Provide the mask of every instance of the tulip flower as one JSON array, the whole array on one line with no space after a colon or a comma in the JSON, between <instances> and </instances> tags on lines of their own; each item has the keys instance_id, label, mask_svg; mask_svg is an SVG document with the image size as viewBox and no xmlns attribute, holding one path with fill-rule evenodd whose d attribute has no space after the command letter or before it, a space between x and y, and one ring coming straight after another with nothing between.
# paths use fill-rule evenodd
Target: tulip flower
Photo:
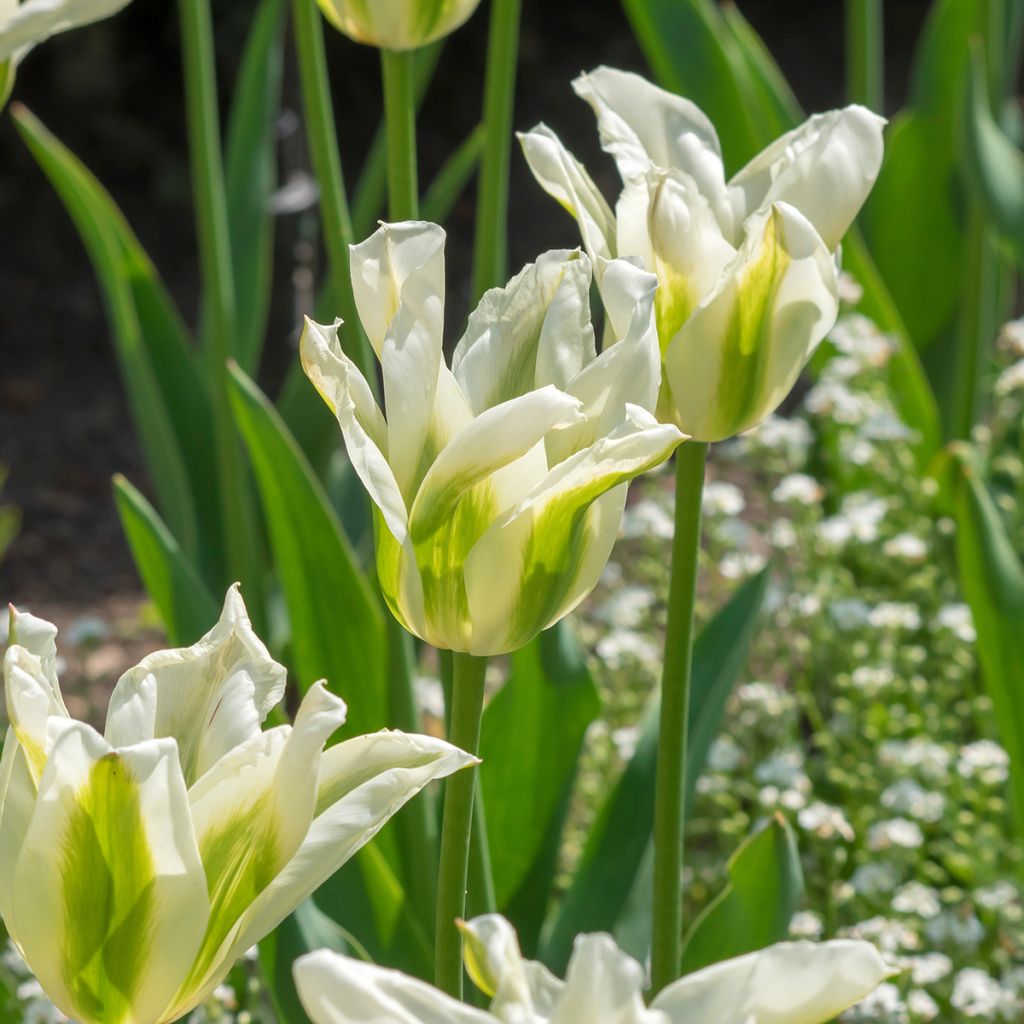
<instances>
[{"instance_id":1,"label":"tulip flower","mask_svg":"<svg viewBox=\"0 0 1024 1024\"><path fill-rule=\"evenodd\" d=\"M777 140L727 182L715 128L694 103L660 89L635 74L602 67L575 80L574 89L596 112L602 146L615 160L624 186L613 212L583 167L544 124L519 137L536 180L577 219L586 250L594 257L635 256L658 277L657 325L665 373L657 414L699 441L718 441L757 425L779 406L814 350L832 326L838 311L837 275L833 254L871 189L881 165L883 120L860 105L816 115Z\"/></svg>"},{"instance_id":2,"label":"tulip flower","mask_svg":"<svg viewBox=\"0 0 1024 1024\"><path fill-rule=\"evenodd\" d=\"M473 13L481 0L317 0L325 17L343 33L358 42L389 50L411 50L446 36L461 26Z\"/></svg>"},{"instance_id":3,"label":"tulip flower","mask_svg":"<svg viewBox=\"0 0 1024 1024\"><path fill-rule=\"evenodd\" d=\"M0 0L0 108L5 103L13 86L16 67L32 47L57 33L109 17L128 4L129 0L27 0L19 4L18 0Z\"/></svg>"},{"instance_id":4,"label":"tulip flower","mask_svg":"<svg viewBox=\"0 0 1024 1024\"><path fill-rule=\"evenodd\" d=\"M540 964L522 959L512 926L498 915L487 915L462 926L467 936L466 967L474 981L492 1001L488 1011L471 1008L416 979L322 949L297 960L293 972L301 1000L314 1024L366 1024L382 1020L403 1024L611 1024L824 1024L860 1000L893 973L872 945L863 941L841 940L815 944L807 942L782 943L704 969L668 985L646 1008L643 998L644 971L640 964L619 949L609 935L597 934L578 936L564 982Z\"/></svg>"},{"instance_id":5,"label":"tulip flower","mask_svg":"<svg viewBox=\"0 0 1024 1024\"><path fill-rule=\"evenodd\" d=\"M119 679L111 698L104 734L68 716L56 675L55 627L12 609L11 643L3 661L9 728L0 763L0 912L15 944L53 1003L80 1024L151 1024L176 1020L208 996L243 952L259 941L377 832L421 787L474 761L443 741L388 731L322 748L345 718L345 704L318 682L307 691L292 725L261 731L261 723L283 694L286 675L253 632L239 594L230 590L218 624L191 648L153 653Z\"/></svg>"},{"instance_id":6,"label":"tulip flower","mask_svg":"<svg viewBox=\"0 0 1024 1024\"><path fill-rule=\"evenodd\" d=\"M380 411L364 378L337 341L338 322L329 328L307 321L300 353L306 373L338 418L351 461L375 505L378 575L390 608L406 628L435 646L480 655L505 653L523 645L574 608L596 584L617 534L628 480L666 459L683 437L674 426L659 424L651 414L659 387L659 360L653 314L655 279L624 260L611 261L602 269L611 343L597 356L589 305L590 261L580 252L547 252L503 287L484 294L447 368L442 353L444 294L444 231L431 223L410 222L383 226L368 240L352 249L352 277L358 314L382 366L387 417Z\"/></svg>"}]
</instances>

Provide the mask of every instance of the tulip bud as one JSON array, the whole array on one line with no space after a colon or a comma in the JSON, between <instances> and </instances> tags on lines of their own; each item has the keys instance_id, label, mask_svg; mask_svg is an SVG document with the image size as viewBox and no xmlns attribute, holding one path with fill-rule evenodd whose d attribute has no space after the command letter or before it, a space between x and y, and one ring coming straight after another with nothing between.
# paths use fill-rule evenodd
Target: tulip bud
<instances>
[{"instance_id":1,"label":"tulip bud","mask_svg":"<svg viewBox=\"0 0 1024 1024\"><path fill-rule=\"evenodd\" d=\"M472 15L481 0L317 0L325 17L343 33L358 42L389 50L411 50L425 45L449 34L458 28Z\"/></svg>"}]
</instances>

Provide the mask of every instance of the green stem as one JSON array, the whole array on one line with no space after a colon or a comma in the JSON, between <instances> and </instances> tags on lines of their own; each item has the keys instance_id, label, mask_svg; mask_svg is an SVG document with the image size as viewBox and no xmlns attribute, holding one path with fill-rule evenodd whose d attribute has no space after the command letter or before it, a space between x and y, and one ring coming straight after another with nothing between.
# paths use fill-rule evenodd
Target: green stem
<instances>
[{"instance_id":1,"label":"green stem","mask_svg":"<svg viewBox=\"0 0 1024 1024\"><path fill-rule=\"evenodd\" d=\"M435 984L456 998L461 998L463 981L462 940L454 922L463 916L465 909L476 772L467 769L450 777L446 783L441 839L435 942ZM477 754L483 701L486 659L458 652L454 654L453 692L449 741L469 753Z\"/></svg>"},{"instance_id":2,"label":"green stem","mask_svg":"<svg viewBox=\"0 0 1024 1024\"><path fill-rule=\"evenodd\" d=\"M847 101L860 103L877 112L882 112L884 104L884 53L883 0L846 0L846 28L845 32Z\"/></svg>"},{"instance_id":3,"label":"green stem","mask_svg":"<svg viewBox=\"0 0 1024 1024\"><path fill-rule=\"evenodd\" d=\"M346 352L357 364L374 391L378 391L376 364L368 341L361 327L355 307L350 276L349 247L354 239L345 183L340 158L328 76L321 16L314 0L293 0L293 20L307 135L312 165L320 190L320 213L330 273L331 293L347 326L340 334Z\"/></svg>"},{"instance_id":4,"label":"green stem","mask_svg":"<svg viewBox=\"0 0 1024 1024\"><path fill-rule=\"evenodd\" d=\"M517 64L521 0L493 0L490 22L484 101L485 146L481 163L473 272L473 294L478 299L487 289L503 284L507 275L507 222L509 167L512 139L512 124Z\"/></svg>"},{"instance_id":5,"label":"green stem","mask_svg":"<svg viewBox=\"0 0 1024 1024\"><path fill-rule=\"evenodd\" d=\"M388 162L389 217L393 222L417 218L419 205L415 122L416 114L415 75L415 51L381 50Z\"/></svg>"},{"instance_id":6,"label":"green stem","mask_svg":"<svg viewBox=\"0 0 1024 1024\"><path fill-rule=\"evenodd\" d=\"M679 448L676 455L675 528L673 541L668 614L664 653L655 798L654 851L654 891L652 941L652 981L654 994L678 977L680 967L682 923L682 881L687 742L696 595L701 527L701 501L708 444L690 441Z\"/></svg>"},{"instance_id":7,"label":"green stem","mask_svg":"<svg viewBox=\"0 0 1024 1024\"><path fill-rule=\"evenodd\" d=\"M212 391L215 443L222 502L223 537L227 578L255 584L256 536L250 508L245 499L247 488L245 470L229 403L227 360L232 357L235 338L235 295L217 102L212 25L208 0L179 0L189 146L204 299L208 305L209 327L205 338ZM250 607L258 613L260 604L254 601Z\"/></svg>"}]
</instances>

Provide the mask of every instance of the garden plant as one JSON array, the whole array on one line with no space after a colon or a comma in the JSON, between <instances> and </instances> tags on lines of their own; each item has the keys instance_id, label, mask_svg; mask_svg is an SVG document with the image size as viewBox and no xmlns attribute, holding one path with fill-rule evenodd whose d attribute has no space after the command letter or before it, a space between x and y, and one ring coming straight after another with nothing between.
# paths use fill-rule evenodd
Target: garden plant
<instances>
[{"instance_id":1,"label":"garden plant","mask_svg":"<svg viewBox=\"0 0 1024 1024\"><path fill-rule=\"evenodd\" d=\"M110 682L105 724L68 712L56 626L12 603L3 671L7 727L0 758L0 1021L168 1022L806 1024L1024 1019L1024 515L1024 322L1011 319L1024 242L1024 161L1016 96L1024 18L1019 0L935 0L922 27L906 109L885 120L882 0L846 0L847 105L806 116L764 44L736 6L704 0L621 0L650 75L598 65L569 82L619 178L584 166L561 141L562 123L515 131L521 0L257 0L223 128L210 0L178 0L200 297L190 325L115 201L87 166L18 101L17 71L50 36L116 15L130 0L0 0L0 104L75 223L98 280L147 478L112 482L124 537L168 644ZM286 63L295 63L325 267L292 324L298 343L273 399L256 383L277 339L271 326L278 131ZM446 75L444 39L482 17L490 18L479 124L422 188L415 120L429 80ZM383 116L352 190L342 169L325 32L379 52ZM564 231L564 245L508 267L511 161L524 160ZM441 226L470 193L476 218L473 244ZM445 257L471 251L469 279L453 289ZM445 308L453 291L471 298L463 324ZM0 553L14 534L14 513L0 509Z\"/></svg>"}]
</instances>

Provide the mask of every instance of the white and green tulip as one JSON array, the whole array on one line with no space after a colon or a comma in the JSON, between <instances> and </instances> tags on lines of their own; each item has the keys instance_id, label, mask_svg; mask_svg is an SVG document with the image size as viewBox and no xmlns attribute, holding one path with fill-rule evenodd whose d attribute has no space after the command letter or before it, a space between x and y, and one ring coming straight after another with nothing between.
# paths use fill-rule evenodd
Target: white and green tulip
<instances>
[{"instance_id":1,"label":"white and green tulip","mask_svg":"<svg viewBox=\"0 0 1024 1024\"><path fill-rule=\"evenodd\" d=\"M572 610L594 587L609 555L621 519L627 481L666 459L683 437L673 425L660 425L651 413L659 394L660 364L654 317L655 278L622 259L602 266L609 342L597 356L589 306L590 260L578 251L547 252L503 287L486 292L455 349L451 370L443 362L444 231L431 223L409 222L383 226L368 240L352 249L352 276L358 313L382 366L387 418L377 405L367 381L338 345L338 322L329 328L307 321L300 352L306 372L339 421L351 461L375 505L378 573L389 607L408 630L437 647L489 656L517 649Z\"/></svg>"},{"instance_id":2,"label":"white and green tulip","mask_svg":"<svg viewBox=\"0 0 1024 1024\"><path fill-rule=\"evenodd\" d=\"M488 1011L471 1008L417 979L324 950L300 958L293 967L300 999L315 1024L549 1024L824 1024L866 996L894 972L870 943L840 939L816 945L808 942L783 943L703 969L666 987L647 1008L643 999L644 969L604 934L578 936L565 981L552 975L542 964L523 959L511 925L498 915L487 915L462 926L466 934L466 967L475 983L492 1001Z\"/></svg>"},{"instance_id":3,"label":"white and green tulip","mask_svg":"<svg viewBox=\"0 0 1024 1024\"><path fill-rule=\"evenodd\" d=\"M16 68L31 48L57 33L109 17L127 5L130 0L23 0L0 0L0 109L4 105L13 87Z\"/></svg>"},{"instance_id":4,"label":"white and green tulip","mask_svg":"<svg viewBox=\"0 0 1024 1024\"><path fill-rule=\"evenodd\" d=\"M307 691L293 724L261 731L261 723L284 694L285 674L252 630L238 591L230 590L218 624L191 648L153 653L121 677L113 691L104 734L68 715L56 675L56 629L45 621L12 610L11 641L3 662L9 727L0 764L0 913L15 944L53 1002L79 1024L154 1024L176 1020L208 996L243 952L262 938L373 836L392 815L426 784L475 761L442 740L391 732L362 736L323 750L328 738L345 720L345 704L318 682Z\"/></svg>"},{"instance_id":5,"label":"white and green tulip","mask_svg":"<svg viewBox=\"0 0 1024 1024\"><path fill-rule=\"evenodd\" d=\"M661 89L635 74L602 67L575 80L575 91L596 111L602 147L614 157L624 186L613 212L584 168L544 124L519 137L537 182L577 219L586 250L594 257L637 256L658 277L657 324L665 374L657 414L698 441L718 441L755 426L775 410L791 389L805 363L836 320L838 309L837 274L833 254L873 186L881 165L883 119L858 105L814 116L772 144L727 182L714 125L692 102Z\"/></svg>"},{"instance_id":6,"label":"white and green tulip","mask_svg":"<svg viewBox=\"0 0 1024 1024\"><path fill-rule=\"evenodd\" d=\"M317 0L327 19L342 32L358 42L389 50L408 50L420 47L449 34L462 25L473 13L481 0Z\"/></svg>"}]
</instances>

